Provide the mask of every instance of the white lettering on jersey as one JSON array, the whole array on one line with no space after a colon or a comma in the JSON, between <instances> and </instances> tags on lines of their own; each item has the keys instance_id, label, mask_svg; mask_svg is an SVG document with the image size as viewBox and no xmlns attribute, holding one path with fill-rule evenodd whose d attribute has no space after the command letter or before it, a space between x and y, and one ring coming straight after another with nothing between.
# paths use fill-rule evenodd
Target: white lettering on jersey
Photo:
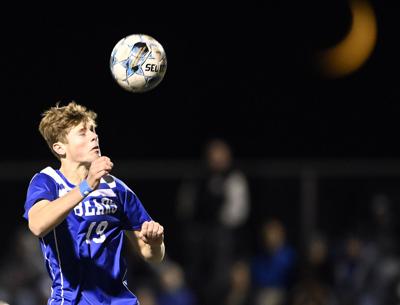
<instances>
[{"instance_id":1,"label":"white lettering on jersey","mask_svg":"<svg viewBox=\"0 0 400 305\"><path fill-rule=\"evenodd\" d=\"M118 208L116 204L113 200L109 198L104 197L102 198L89 198L85 201L81 202L74 208L74 212L76 216L91 216L100 215L115 214Z\"/></svg>"}]
</instances>

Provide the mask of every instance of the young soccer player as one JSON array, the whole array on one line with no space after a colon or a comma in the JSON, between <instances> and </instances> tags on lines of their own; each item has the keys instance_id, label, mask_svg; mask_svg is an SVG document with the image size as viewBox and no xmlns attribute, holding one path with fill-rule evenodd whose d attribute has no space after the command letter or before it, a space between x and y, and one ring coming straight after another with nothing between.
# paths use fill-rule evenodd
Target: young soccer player
<instances>
[{"instance_id":1,"label":"young soccer player","mask_svg":"<svg viewBox=\"0 0 400 305\"><path fill-rule=\"evenodd\" d=\"M39 239L47 270L52 280L51 294L47 304L58 305L139 304L136 297L128 288L126 279L127 269L121 253L126 236L133 244L138 253L146 260L152 262L159 262L163 259L165 252L163 227L151 218L134 192L120 180L110 174L113 164L109 157L101 156L98 137L95 130L97 114L81 105L71 102L66 106L57 105L44 112L38 129L61 164L59 169L47 167L33 176L28 188L23 217L28 220L29 228Z\"/></svg>"}]
</instances>

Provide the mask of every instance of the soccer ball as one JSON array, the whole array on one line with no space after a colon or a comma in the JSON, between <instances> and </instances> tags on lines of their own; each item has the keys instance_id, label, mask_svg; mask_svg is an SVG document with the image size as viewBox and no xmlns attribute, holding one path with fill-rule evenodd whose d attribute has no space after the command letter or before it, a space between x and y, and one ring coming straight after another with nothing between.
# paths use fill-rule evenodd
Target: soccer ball
<instances>
[{"instance_id":1,"label":"soccer ball","mask_svg":"<svg viewBox=\"0 0 400 305\"><path fill-rule=\"evenodd\" d=\"M126 90L132 92L146 92L156 87L163 80L167 66L167 60L165 52L161 44L151 36L143 34L132 34L121 39L113 48L110 59L110 68L112 76L121 87Z\"/></svg>"}]
</instances>

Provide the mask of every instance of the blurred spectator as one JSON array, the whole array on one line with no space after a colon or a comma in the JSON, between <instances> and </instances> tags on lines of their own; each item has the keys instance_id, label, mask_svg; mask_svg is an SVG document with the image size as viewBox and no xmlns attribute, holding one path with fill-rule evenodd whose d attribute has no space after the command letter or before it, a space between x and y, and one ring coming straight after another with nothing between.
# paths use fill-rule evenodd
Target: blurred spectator
<instances>
[{"instance_id":1,"label":"blurred spectator","mask_svg":"<svg viewBox=\"0 0 400 305\"><path fill-rule=\"evenodd\" d=\"M9 256L4 259L0 269L0 298L14 305L30 305L45 304L50 293L50 289L51 283L48 276L45 272L44 263L39 244L36 237L32 235L25 225L18 227L15 233L13 247L9 253Z\"/></svg>"},{"instance_id":2,"label":"blurred spectator","mask_svg":"<svg viewBox=\"0 0 400 305\"><path fill-rule=\"evenodd\" d=\"M399 298L398 280L400 277L400 262L398 242L398 226L395 220L396 215L393 203L390 197L385 193L380 192L373 195L370 204L370 221L364 229L364 239L363 256L367 255L371 266L367 277L364 289L364 298L371 304L371 298L376 302L373 304L399 304Z\"/></svg>"},{"instance_id":3,"label":"blurred spectator","mask_svg":"<svg viewBox=\"0 0 400 305\"><path fill-rule=\"evenodd\" d=\"M333 272L332 263L329 257L329 248L326 239L320 235L317 235L310 239L310 243L307 248L304 261L302 261L299 269L300 273L297 281L291 294L291 300L290 304L297 305L335 305L337 302L333 289Z\"/></svg>"},{"instance_id":4,"label":"blurred spectator","mask_svg":"<svg viewBox=\"0 0 400 305\"><path fill-rule=\"evenodd\" d=\"M248 218L250 207L250 200L248 184L246 176L234 165L232 152L230 147L224 140L216 139L207 143L205 154L206 160L206 169L204 176L183 182L178 193L177 215L180 221L185 255L183 262L185 270L191 275L190 285L195 288L200 298L199 303L206 305L222 304L225 295L229 285L229 276L227 272L234 257L240 249L246 250L248 246L244 243L243 233L245 224Z\"/></svg>"},{"instance_id":5,"label":"blurred spectator","mask_svg":"<svg viewBox=\"0 0 400 305\"><path fill-rule=\"evenodd\" d=\"M156 296L156 295L154 287L147 285L143 285L138 287L135 289L135 294L140 304L141 305L160 305L157 303Z\"/></svg>"},{"instance_id":6,"label":"blurred spectator","mask_svg":"<svg viewBox=\"0 0 400 305\"><path fill-rule=\"evenodd\" d=\"M393 205L390 199L387 194L381 193L377 193L372 196L370 207L371 217L371 221L367 224L367 228L365 230L370 240L374 242L380 251L387 253L392 253L397 252L398 248L397 243L397 224L395 220L395 214L393 210Z\"/></svg>"},{"instance_id":7,"label":"blurred spectator","mask_svg":"<svg viewBox=\"0 0 400 305\"><path fill-rule=\"evenodd\" d=\"M196 300L194 294L191 289L187 286L183 270L177 263L170 261L166 261L161 264L159 268L159 276L161 287L160 292L158 295L158 305L196 305Z\"/></svg>"},{"instance_id":8,"label":"blurred spectator","mask_svg":"<svg viewBox=\"0 0 400 305\"><path fill-rule=\"evenodd\" d=\"M335 291L340 304L343 305L379 304L373 291L369 291L367 288L368 275L371 274L373 265L376 260L376 251L373 249L368 249L365 243L358 235L350 234L343 242L342 253L339 253L334 265L335 279Z\"/></svg>"},{"instance_id":9,"label":"blurred spectator","mask_svg":"<svg viewBox=\"0 0 400 305\"><path fill-rule=\"evenodd\" d=\"M224 305L254 305L252 286L251 288L250 267L247 261L243 260L238 260L232 264L230 271L230 285L228 293Z\"/></svg>"},{"instance_id":10,"label":"blurred spectator","mask_svg":"<svg viewBox=\"0 0 400 305\"><path fill-rule=\"evenodd\" d=\"M334 281L333 268L331 259L329 253L329 247L328 242L325 237L317 234L310 239L310 244L308 245L305 260L303 264L303 268L301 271L301 276L304 278L311 278L318 282L328 286L332 287Z\"/></svg>"},{"instance_id":11,"label":"blurred spectator","mask_svg":"<svg viewBox=\"0 0 400 305\"><path fill-rule=\"evenodd\" d=\"M288 291L291 287L293 283L296 264L296 254L294 249L287 240L285 227L281 221L276 219L272 219L263 223L261 228L262 248L260 252L252 259L251 269L253 286L255 289L256 300L255 305L279 305L283 304L287 301Z\"/></svg>"},{"instance_id":12,"label":"blurred spectator","mask_svg":"<svg viewBox=\"0 0 400 305\"><path fill-rule=\"evenodd\" d=\"M394 219L395 216L392 203L389 197L383 193L376 193L372 197L369 207L371 217L365 222L358 234L350 234L343 242L342 252L338 255L334 265L335 271L335 290L341 304L345 305L349 304L356 305L379 305L398 304L398 288L397 284L400 277L400 262L397 241L396 223Z\"/></svg>"}]
</instances>

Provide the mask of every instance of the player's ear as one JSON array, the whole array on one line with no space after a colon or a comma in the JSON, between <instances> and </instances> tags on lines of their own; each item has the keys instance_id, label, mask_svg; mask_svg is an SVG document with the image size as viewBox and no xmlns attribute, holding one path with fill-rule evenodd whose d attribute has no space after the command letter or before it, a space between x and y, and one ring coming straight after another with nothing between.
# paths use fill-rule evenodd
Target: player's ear
<instances>
[{"instance_id":1,"label":"player's ear","mask_svg":"<svg viewBox=\"0 0 400 305\"><path fill-rule=\"evenodd\" d=\"M61 156L64 156L65 154L66 153L64 144L60 142L57 142L52 145L52 147L54 152Z\"/></svg>"}]
</instances>

